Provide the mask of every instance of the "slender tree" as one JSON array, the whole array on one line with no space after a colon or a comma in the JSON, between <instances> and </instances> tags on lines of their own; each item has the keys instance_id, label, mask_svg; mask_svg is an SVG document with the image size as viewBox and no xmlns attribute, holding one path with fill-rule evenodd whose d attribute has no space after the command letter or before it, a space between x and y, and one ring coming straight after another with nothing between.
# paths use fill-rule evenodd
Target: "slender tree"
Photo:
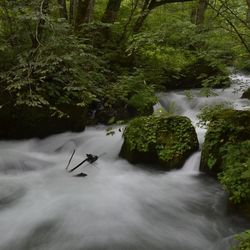
<instances>
[{"instance_id":1,"label":"slender tree","mask_svg":"<svg viewBox=\"0 0 250 250\"><path fill-rule=\"evenodd\" d=\"M124 42L122 41L126 40L127 35L129 28L130 24L131 26L132 20L133 18L137 8L140 0L132 0L131 2L131 6L130 15L129 15L126 23L125 23L123 31L120 38L119 43Z\"/></svg>"},{"instance_id":2,"label":"slender tree","mask_svg":"<svg viewBox=\"0 0 250 250\"><path fill-rule=\"evenodd\" d=\"M40 2L39 11L39 15L38 22L37 22L35 35L32 39L33 49L37 49L40 44L41 44L41 40L44 28L45 22L45 17L48 13L49 9L49 0L41 0Z\"/></svg>"},{"instance_id":3,"label":"slender tree","mask_svg":"<svg viewBox=\"0 0 250 250\"><path fill-rule=\"evenodd\" d=\"M79 29L81 24L90 22L92 20L94 8L95 2L95 0L74 0L73 14L74 20L74 25L76 30L78 30Z\"/></svg>"},{"instance_id":4,"label":"slender tree","mask_svg":"<svg viewBox=\"0 0 250 250\"><path fill-rule=\"evenodd\" d=\"M195 19L195 24L198 25L203 25L204 23L205 17L205 13L207 9L208 5L208 0L199 0L197 5Z\"/></svg>"},{"instance_id":5,"label":"slender tree","mask_svg":"<svg viewBox=\"0 0 250 250\"><path fill-rule=\"evenodd\" d=\"M88 4L85 16L84 22L88 23L92 21L93 19L94 8L95 4L95 0L90 0Z\"/></svg>"},{"instance_id":6,"label":"slender tree","mask_svg":"<svg viewBox=\"0 0 250 250\"><path fill-rule=\"evenodd\" d=\"M250 48L248 43L246 39L245 40L245 35L241 33L239 29L234 22L234 20L232 20L232 16L242 23L245 27L249 28L249 27L246 22L239 17L237 15L234 11L231 10L229 6L227 6L227 2L223 2L222 0L222 6L216 8L216 6L211 4L212 3L208 3L210 8L217 13L218 16L222 17L231 28L234 33L245 48L249 55L250 53Z\"/></svg>"},{"instance_id":7,"label":"slender tree","mask_svg":"<svg viewBox=\"0 0 250 250\"><path fill-rule=\"evenodd\" d=\"M68 19L67 9L66 4L66 0L58 0L59 10L59 16L62 18Z\"/></svg>"},{"instance_id":8,"label":"slender tree","mask_svg":"<svg viewBox=\"0 0 250 250\"><path fill-rule=\"evenodd\" d=\"M247 5L247 9L246 20L249 25L250 25L250 0L246 0Z\"/></svg>"},{"instance_id":9,"label":"slender tree","mask_svg":"<svg viewBox=\"0 0 250 250\"><path fill-rule=\"evenodd\" d=\"M109 23L113 24L116 20L119 12L122 0L109 0L103 16L102 18L102 22L105 23Z\"/></svg>"},{"instance_id":10,"label":"slender tree","mask_svg":"<svg viewBox=\"0 0 250 250\"><path fill-rule=\"evenodd\" d=\"M69 22L72 23L73 23L74 17L74 10L75 0L70 0L69 11Z\"/></svg>"}]
</instances>

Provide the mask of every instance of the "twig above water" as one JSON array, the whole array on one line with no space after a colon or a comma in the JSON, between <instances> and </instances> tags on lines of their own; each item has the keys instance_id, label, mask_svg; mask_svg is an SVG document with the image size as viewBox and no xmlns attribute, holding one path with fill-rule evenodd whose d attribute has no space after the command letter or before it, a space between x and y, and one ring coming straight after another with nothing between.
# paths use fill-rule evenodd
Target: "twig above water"
<instances>
[{"instance_id":1,"label":"twig above water","mask_svg":"<svg viewBox=\"0 0 250 250\"><path fill-rule=\"evenodd\" d=\"M66 167L66 170L68 170L68 168L71 162L76 150L74 149L73 153L72 154Z\"/></svg>"}]
</instances>

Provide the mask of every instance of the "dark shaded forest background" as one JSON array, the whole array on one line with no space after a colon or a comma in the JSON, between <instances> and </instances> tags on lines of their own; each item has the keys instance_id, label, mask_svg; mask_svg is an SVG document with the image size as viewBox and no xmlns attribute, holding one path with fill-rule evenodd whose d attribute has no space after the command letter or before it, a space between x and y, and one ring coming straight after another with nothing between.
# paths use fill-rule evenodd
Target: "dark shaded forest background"
<instances>
[{"instance_id":1,"label":"dark shaded forest background","mask_svg":"<svg viewBox=\"0 0 250 250\"><path fill-rule=\"evenodd\" d=\"M184 89L203 87L205 94L209 94L209 88L227 86L229 81L227 66L247 70L250 68L249 52L250 5L249 0L212 1L204 0L195 1L187 0L103 0L99 1L89 0L57 0L14 1L2 0L0 16L0 100L3 137L24 137L35 135L42 136L69 128L73 130L82 130L85 125L100 122L107 122L124 119L137 115L150 113L155 99L154 92L159 90ZM38 121L46 127L45 131L31 125ZM12 124L19 123L19 129Z\"/></svg>"}]
</instances>

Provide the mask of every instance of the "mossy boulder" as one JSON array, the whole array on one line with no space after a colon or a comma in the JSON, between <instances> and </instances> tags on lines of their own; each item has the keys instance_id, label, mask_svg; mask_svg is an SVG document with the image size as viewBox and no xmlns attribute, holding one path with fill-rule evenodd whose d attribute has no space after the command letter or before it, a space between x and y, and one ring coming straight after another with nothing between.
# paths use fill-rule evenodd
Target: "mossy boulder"
<instances>
[{"instance_id":1,"label":"mossy boulder","mask_svg":"<svg viewBox=\"0 0 250 250\"><path fill-rule=\"evenodd\" d=\"M182 167L185 161L191 154L197 150L199 146L197 136L194 127L193 127L189 118L181 116L168 116L164 115L158 116L151 115L151 116L140 117L134 119L129 123L124 132L124 141L119 155L132 163L149 163L163 166L165 170L169 170Z\"/></svg>"},{"instance_id":2,"label":"mossy boulder","mask_svg":"<svg viewBox=\"0 0 250 250\"><path fill-rule=\"evenodd\" d=\"M250 218L250 138L250 111L242 111L229 109L225 109L215 114L211 120L205 137L205 141L202 150L201 163L200 167L201 171L205 172L217 178L225 188L229 195L229 203L231 208L239 211L246 216Z\"/></svg>"},{"instance_id":3,"label":"mossy boulder","mask_svg":"<svg viewBox=\"0 0 250 250\"><path fill-rule=\"evenodd\" d=\"M223 170L222 161L223 155L224 157L223 148L224 146L230 144L235 144L250 139L250 111L242 111L229 109L225 109L220 112L215 114L211 119L205 138L205 141L202 150L200 170L209 174L215 176Z\"/></svg>"},{"instance_id":4,"label":"mossy boulder","mask_svg":"<svg viewBox=\"0 0 250 250\"><path fill-rule=\"evenodd\" d=\"M83 131L85 127L87 122L86 117L86 109L79 107L75 105L63 105L60 109L64 115L61 117L52 114L56 111L50 109L46 107L41 108L35 107L20 106L16 106L4 105L0 110L0 139L19 139L35 137L43 138L52 134L59 133L67 131Z\"/></svg>"},{"instance_id":5,"label":"mossy boulder","mask_svg":"<svg viewBox=\"0 0 250 250\"><path fill-rule=\"evenodd\" d=\"M222 168L223 168L222 172L218 174L218 178L220 182L225 188L228 191L229 195L230 204L233 209L237 209L250 218L250 153L250 140L248 140L241 142L227 145L223 147L223 154Z\"/></svg>"},{"instance_id":6,"label":"mossy boulder","mask_svg":"<svg viewBox=\"0 0 250 250\"><path fill-rule=\"evenodd\" d=\"M184 67L179 69L178 71L173 71L166 69L165 73L167 76L164 86L166 90L183 89L189 89L206 87L217 88L224 88L230 86L230 80L229 75L225 68L219 64L208 60L203 58L198 58L196 61L192 62Z\"/></svg>"},{"instance_id":7,"label":"mossy boulder","mask_svg":"<svg viewBox=\"0 0 250 250\"><path fill-rule=\"evenodd\" d=\"M248 88L248 89L243 92L245 93L243 93L241 98L246 98L250 100L250 88Z\"/></svg>"}]
</instances>

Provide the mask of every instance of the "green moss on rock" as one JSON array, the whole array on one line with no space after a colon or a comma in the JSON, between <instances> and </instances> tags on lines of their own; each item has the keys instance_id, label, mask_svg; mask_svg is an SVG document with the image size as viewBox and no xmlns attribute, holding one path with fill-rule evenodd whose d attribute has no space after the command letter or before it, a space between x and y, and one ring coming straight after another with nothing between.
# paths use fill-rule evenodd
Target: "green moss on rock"
<instances>
[{"instance_id":1,"label":"green moss on rock","mask_svg":"<svg viewBox=\"0 0 250 250\"><path fill-rule=\"evenodd\" d=\"M218 178L221 183L229 194L229 203L232 209L240 211L241 213L250 218L250 141L250 111L241 111L229 109L225 109L220 112L215 112L215 115L211 119L205 139L205 141L202 149L201 164L200 169L205 172Z\"/></svg>"},{"instance_id":2,"label":"green moss on rock","mask_svg":"<svg viewBox=\"0 0 250 250\"><path fill-rule=\"evenodd\" d=\"M223 159L223 170L218 176L220 181L229 193L230 195L230 200L233 204L248 203L250 204L250 145L250 139L242 142L231 145L229 144L222 148L222 153L224 154Z\"/></svg>"},{"instance_id":3,"label":"green moss on rock","mask_svg":"<svg viewBox=\"0 0 250 250\"><path fill-rule=\"evenodd\" d=\"M167 171L174 168L180 168L188 157L192 153L198 149L198 139L195 130L190 121L187 117L177 116L164 116L166 115L157 116L151 115L151 116L136 118L129 123L124 132L124 142L120 154L120 156L126 159L132 163L155 163L164 166Z\"/></svg>"},{"instance_id":4,"label":"green moss on rock","mask_svg":"<svg viewBox=\"0 0 250 250\"><path fill-rule=\"evenodd\" d=\"M220 112L215 114L211 119L206 135L204 144L202 150L201 163L200 167L201 171L207 172L209 174L215 176L222 171L223 167L222 163L222 159L224 155L222 148L226 145L239 143L246 140L250 139L250 111L241 111L229 109L225 109Z\"/></svg>"}]
</instances>

